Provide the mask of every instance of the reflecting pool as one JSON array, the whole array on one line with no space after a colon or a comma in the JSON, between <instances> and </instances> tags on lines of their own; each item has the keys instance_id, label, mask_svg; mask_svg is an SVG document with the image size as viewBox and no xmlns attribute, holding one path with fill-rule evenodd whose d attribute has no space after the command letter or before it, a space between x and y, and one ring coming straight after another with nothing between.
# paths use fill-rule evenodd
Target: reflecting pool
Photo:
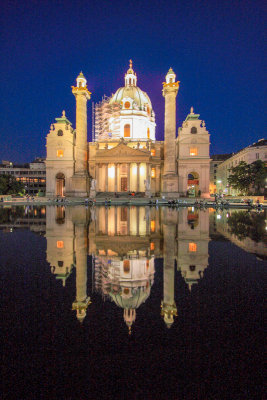
<instances>
[{"instance_id":1,"label":"reflecting pool","mask_svg":"<svg viewBox=\"0 0 267 400\"><path fill-rule=\"evenodd\" d=\"M262 398L264 329L263 310L267 260L267 212L231 210L224 211L200 210L193 207L176 209L165 207L97 207L71 206L25 207L0 207L0 263L2 278L2 328L4 340L3 364L4 399L257 399Z\"/></svg>"}]
</instances>

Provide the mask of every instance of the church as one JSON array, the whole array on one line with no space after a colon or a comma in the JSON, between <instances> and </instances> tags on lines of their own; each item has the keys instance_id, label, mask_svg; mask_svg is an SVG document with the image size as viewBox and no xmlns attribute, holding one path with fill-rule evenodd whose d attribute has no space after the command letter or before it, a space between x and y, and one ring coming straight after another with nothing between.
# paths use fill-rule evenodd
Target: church
<instances>
[{"instance_id":1,"label":"church","mask_svg":"<svg viewBox=\"0 0 267 400\"><path fill-rule=\"evenodd\" d=\"M88 143L87 136L87 102L92 96L87 87L87 81L81 71L72 90L76 100L76 130L65 115L65 111L51 126L46 139L47 154L46 161L46 195L50 197L88 197L120 195L127 193L134 193L144 197L159 196L174 198L189 196L209 197L210 159L209 153L210 137L203 120L199 119L199 114L195 114L192 108L176 134L176 99L179 87L175 72L170 68L163 83L162 94L165 100L164 141L156 141L156 122L154 110L149 96L137 86L137 77L131 62L124 78L124 84L110 97L104 97L102 101L94 106L94 118L93 141Z\"/></svg>"}]
</instances>

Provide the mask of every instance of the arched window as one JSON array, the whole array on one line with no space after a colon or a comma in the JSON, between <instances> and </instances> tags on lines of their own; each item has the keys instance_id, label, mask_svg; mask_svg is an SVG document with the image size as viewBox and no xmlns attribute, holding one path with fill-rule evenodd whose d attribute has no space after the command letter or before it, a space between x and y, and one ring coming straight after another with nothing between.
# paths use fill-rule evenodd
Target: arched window
<instances>
[{"instance_id":1,"label":"arched window","mask_svg":"<svg viewBox=\"0 0 267 400\"><path fill-rule=\"evenodd\" d=\"M130 137L130 124L126 124L125 126L124 124L124 137Z\"/></svg>"},{"instance_id":2,"label":"arched window","mask_svg":"<svg viewBox=\"0 0 267 400\"><path fill-rule=\"evenodd\" d=\"M147 128L147 137L149 140L150 136L150 130L151 129Z\"/></svg>"},{"instance_id":3,"label":"arched window","mask_svg":"<svg viewBox=\"0 0 267 400\"><path fill-rule=\"evenodd\" d=\"M192 127L191 130L191 134L196 134L197 132L197 128L196 127Z\"/></svg>"},{"instance_id":4,"label":"arched window","mask_svg":"<svg viewBox=\"0 0 267 400\"><path fill-rule=\"evenodd\" d=\"M63 136L63 131L62 130L58 130L57 135L59 136Z\"/></svg>"},{"instance_id":5,"label":"arched window","mask_svg":"<svg viewBox=\"0 0 267 400\"><path fill-rule=\"evenodd\" d=\"M148 105L146 108L147 114L150 114L150 109Z\"/></svg>"}]
</instances>

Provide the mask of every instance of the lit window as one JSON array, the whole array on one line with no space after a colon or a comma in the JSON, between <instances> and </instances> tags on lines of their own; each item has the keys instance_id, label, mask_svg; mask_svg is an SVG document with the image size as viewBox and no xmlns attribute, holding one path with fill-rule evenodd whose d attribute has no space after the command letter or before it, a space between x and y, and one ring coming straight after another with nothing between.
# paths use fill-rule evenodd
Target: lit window
<instances>
[{"instance_id":1,"label":"lit window","mask_svg":"<svg viewBox=\"0 0 267 400\"><path fill-rule=\"evenodd\" d=\"M196 252L197 250L197 244L192 242L190 243L189 244L189 252Z\"/></svg>"},{"instance_id":2,"label":"lit window","mask_svg":"<svg viewBox=\"0 0 267 400\"><path fill-rule=\"evenodd\" d=\"M57 150L57 157L61 157L59 158L63 157L64 153L63 150Z\"/></svg>"},{"instance_id":3,"label":"lit window","mask_svg":"<svg viewBox=\"0 0 267 400\"><path fill-rule=\"evenodd\" d=\"M150 113L150 109L147 105L146 109L148 114Z\"/></svg>"},{"instance_id":4,"label":"lit window","mask_svg":"<svg viewBox=\"0 0 267 400\"><path fill-rule=\"evenodd\" d=\"M146 267L148 270L149 266L149 260L146 260Z\"/></svg>"},{"instance_id":5,"label":"lit window","mask_svg":"<svg viewBox=\"0 0 267 400\"><path fill-rule=\"evenodd\" d=\"M154 251L155 247L155 243L153 242L151 242L150 245L150 250L153 251Z\"/></svg>"},{"instance_id":6,"label":"lit window","mask_svg":"<svg viewBox=\"0 0 267 400\"><path fill-rule=\"evenodd\" d=\"M130 271L130 260L123 260L123 269L124 273L129 273Z\"/></svg>"},{"instance_id":7,"label":"lit window","mask_svg":"<svg viewBox=\"0 0 267 400\"><path fill-rule=\"evenodd\" d=\"M151 156L155 156L156 154L156 150L155 149L151 149Z\"/></svg>"},{"instance_id":8,"label":"lit window","mask_svg":"<svg viewBox=\"0 0 267 400\"><path fill-rule=\"evenodd\" d=\"M196 148L190 148L190 156L196 156L198 153L198 149Z\"/></svg>"},{"instance_id":9,"label":"lit window","mask_svg":"<svg viewBox=\"0 0 267 400\"><path fill-rule=\"evenodd\" d=\"M150 229L151 227L151 232L155 232L155 220L151 220Z\"/></svg>"},{"instance_id":10,"label":"lit window","mask_svg":"<svg viewBox=\"0 0 267 400\"><path fill-rule=\"evenodd\" d=\"M130 137L130 124L126 124L125 126L124 124L124 137Z\"/></svg>"},{"instance_id":11,"label":"lit window","mask_svg":"<svg viewBox=\"0 0 267 400\"><path fill-rule=\"evenodd\" d=\"M126 101L124 105L125 108L128 109L130 108L130 102Z\"/></svg>"},{"instance_id":12,"label":"lit window","mask_svg":"<svg viewBox=\"0 0 267 400\"><path fill-rule=\"evenodd\" d=\"M155 168L151 168L151 177L154 178L156 177L156 173Z\"/></svg>"},{"instance_id":13,"label":"lit window","mask_svg":"<svg viewBox=\"0 0 267 400\"><path fill-rule=\"evenodd\" d=\"M129 288L124 288L124 294L127 295L129 294Z\"/></svg>"},{"instance_id":14,"label":"lit window","mask_svg":"<svg viewBox=\"0 0 267 400\"><path fill-rule=\"evenodd\" d=\"M147 137L149 140L150 136L150 130L151 129L147 128Z\"/></svg>"},{"instance_id":15,"label":"lit window","mask_svg":"<svg viewBox=\"0 0 267 400\"><path fill-rule=\"evenodd\" d=\"M64 247L64 242L62 241L57 241L57 248L58 248L60 249Z\"/></svg>"}]
</instances>

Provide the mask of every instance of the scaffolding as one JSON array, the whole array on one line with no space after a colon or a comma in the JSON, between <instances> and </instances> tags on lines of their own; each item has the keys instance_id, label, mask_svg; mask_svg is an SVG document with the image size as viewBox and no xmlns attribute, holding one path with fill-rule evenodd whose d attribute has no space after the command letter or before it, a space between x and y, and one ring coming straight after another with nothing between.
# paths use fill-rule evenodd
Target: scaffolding
<instances>
[{"instance_id":1,"label":"scaffolding","mask_svg":"<svg viewBox=\"0 0 267 400\"><path fill-rule=\"evenodd\" d=\"M92 121L93 141L97 141L103 139L116 138L120 136L120 104L116 103L110 104L110 100L111 98L104 95L101 102L93 104L92 115Z\"/></svg>"}]
</instances>

